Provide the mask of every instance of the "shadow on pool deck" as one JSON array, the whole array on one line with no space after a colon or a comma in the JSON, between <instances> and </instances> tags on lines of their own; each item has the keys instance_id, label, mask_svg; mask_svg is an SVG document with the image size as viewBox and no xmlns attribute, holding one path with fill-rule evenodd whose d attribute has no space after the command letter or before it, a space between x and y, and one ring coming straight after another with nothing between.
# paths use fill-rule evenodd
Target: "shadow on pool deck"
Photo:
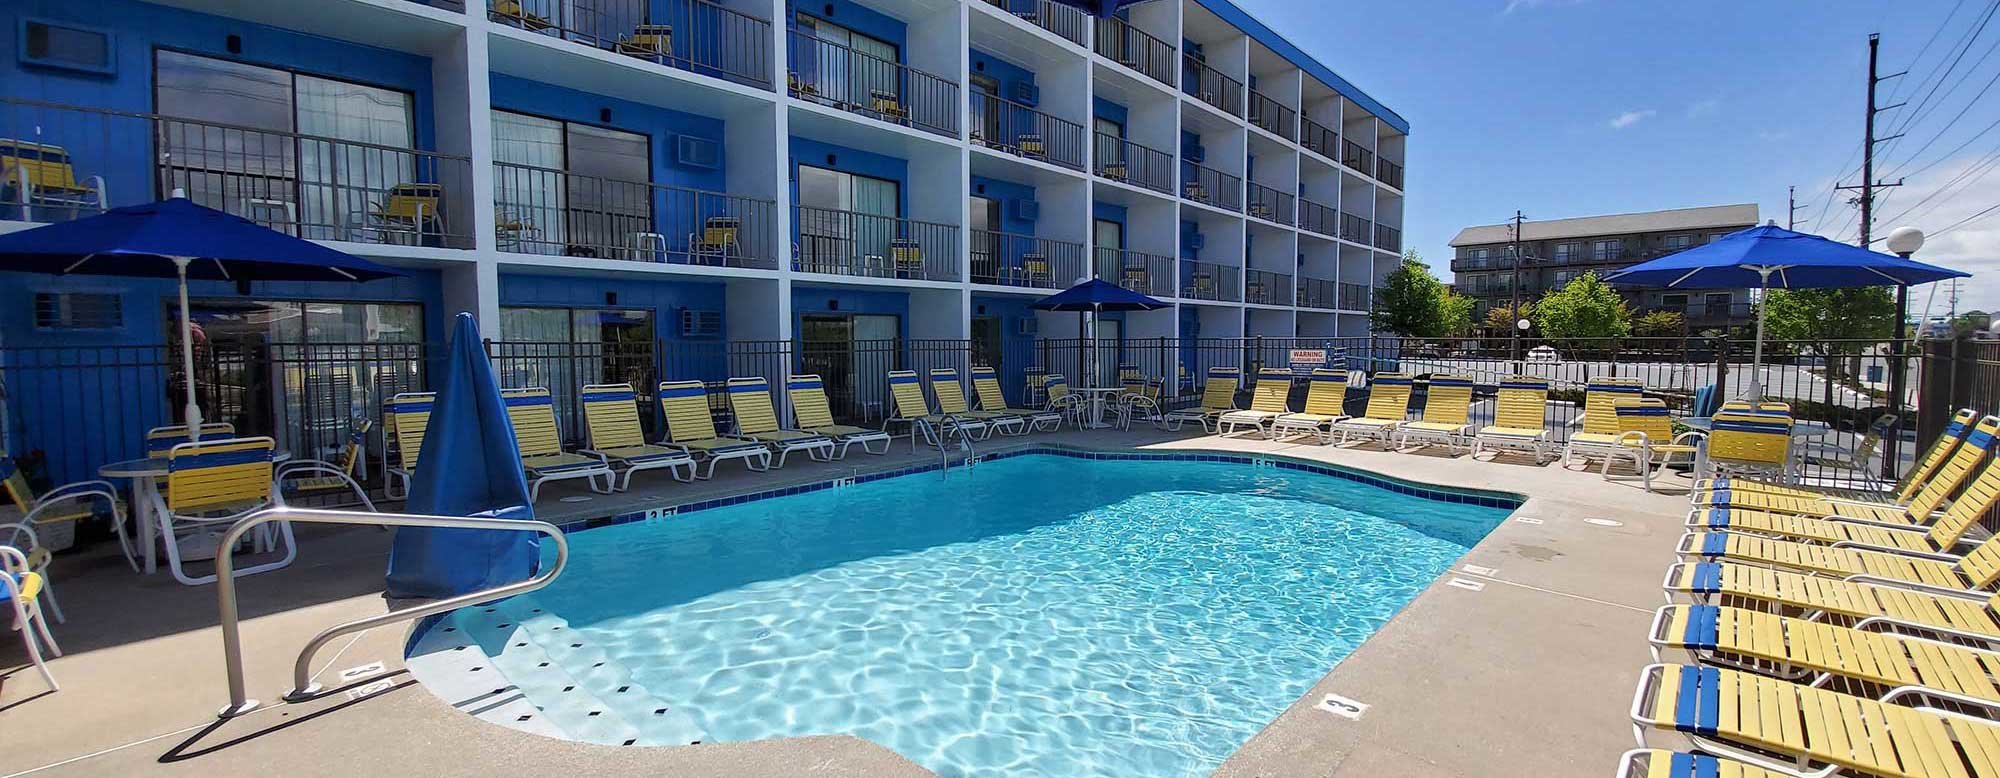
<instances>
[{"instance_id":1,"label":"shadow on pool deck","mask_svg":"<svg viewBox=\"0 0 2000 778\"><path fill-rule=\"evenodd\" d=\"M1227 775L1416 774L1363 768L1415 758L1437 775L1595 775L1607 772L1626 736L1621 711L1645 654L1642 632L1685 505L1682 497L1643 494L1635 484L1607 484L1592 474L1525 465L1136 430L1035 435L981 443L981 450L1055 442L1101 448L1157 446L1269 452L1353 466L1411 480L1531 494L1522 511L1548 518L1545 525L1502 524L1461 561L1496 568L1499 582L1476 594L1435 584L1319 684L1360 691L1377 706L1360 722L1332 724L1310 707L1320 688L1282 716L1223 767ZM219 723L212 713L226 701L213 586L184 587L165 575L135 576L113 549L101 544L58 557L51 575L70 621L53 627L68 654L51 665L64 691L48 695L13 637L0 642L0 776L41 768L36 775L195 774L203 775L516 774L537 766L587 774L922 776L926 771L880 746L843 735L666 748L615 748L542 738L478 722L402 676ZM295 653L312 634L334 623L383 612L381 585L390 534L374 528L299 527L300 560L285 570L240 579L246 675L252 696L272 701L288 688ZM853 451L844 463L793 462L781 471L753 474L726 463L715 480L687 485L643 473L625 495L591 495L581 487L549 485L537 509L557 523L935 461L936 450L911 452L906 440L882 458ZM400 624L337 640L321 653L314 670L328 678L374 663L397 674L409 625ZM1505 710L1535 709L1551 715L1530 728L1518 716L1490 710L1505 699ZM1624 528L1582 528L1584 515L1622 517ZM1574 658L1527 650L1541 644L1589 648ZM1463 732L1466 742L1442 749L1423 733ZM1470 744L1490 744L1499 757L1464 753ZM1554 668L1564 677L1554 684L1539 675ZM1478 721L1461 721L1465 711L1482 711ZM1559 690L1582 697L1548 699ZM1544 735L1564 731L1560 744Z\"/></svg>"}]
</instances>

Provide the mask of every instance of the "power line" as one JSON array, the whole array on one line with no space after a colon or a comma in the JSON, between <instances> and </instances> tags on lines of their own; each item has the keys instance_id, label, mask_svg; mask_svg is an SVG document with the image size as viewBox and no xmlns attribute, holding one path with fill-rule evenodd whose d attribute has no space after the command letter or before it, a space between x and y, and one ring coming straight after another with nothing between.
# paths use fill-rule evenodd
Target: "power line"
<instances>
[{"instance_id":1,"label":"power line","mask_svg":"<svg viewBox=\"0 0 2000 778\"><path fill-rule=\"evenodd\" d=\"M1976 219L2000 210L2000 202L1981 210L1931 234L1932 237L1940 236L1947 233Z\"/></svg>"},{"instance_id":2,"label":"power line","mask_svg":"<svg viewBox=\"0 0 2000 778\"><path fill-rule=\"evenodd\" d=\"M1992 172L2000 161L2000 147L1996 147L1920 200L1889 221L1902 220L1925 205L1948 193L1956 186L1962 191ZM1929 209L1915 215L1919 217L1938 207L1934 205ZM1941 200L1937 205L1943 205Z\"/></svg>"},{"instance_id":3,"label":"power line","mask_svg":"<svg viewBox=\"0 0 2000 778\"><path fill-rule=\"evenodd\" d=\"M1958 113L1919 147L1906 161L1884 175L1891 175L1919 157L1975 106L1978 102L1996 83L2000 83L2000 71L1996 71L1994 75L1961 109ZM2000 41L1996 41L1995 47L2000 47Z\"/></svg>"},{"instance_id":4,"label":"power line","mask_svg":"<svg viewBox=\"0 0 2000 778\"><path fill-rule=\"evenodd\" d=\"M1991 20L1996 10L2000 10L2000 0L1991 0L1983 14L1978 17L1978 21L1959 42L1953 46L1956 51L1946 66L1935 74L1936 80L1932 82L1929 75L1923 81L1930 83L1930 88L1916 104L1901 115L1901 121L1892 131L1888 140L1893 141L1905 134L1925 112L1926 108L1937 95L1938 90L1955 70ZM1966 78L1962 76L1947 92L1954 91ZM1980 64L1993 52L1992 46L1979 59ZM1884 148L1884 154L1890 149ZM1923 89L1920 82L1918 89ZM1973 70L1978 69L1975 63Z\"/></svg>"}]
</instances>

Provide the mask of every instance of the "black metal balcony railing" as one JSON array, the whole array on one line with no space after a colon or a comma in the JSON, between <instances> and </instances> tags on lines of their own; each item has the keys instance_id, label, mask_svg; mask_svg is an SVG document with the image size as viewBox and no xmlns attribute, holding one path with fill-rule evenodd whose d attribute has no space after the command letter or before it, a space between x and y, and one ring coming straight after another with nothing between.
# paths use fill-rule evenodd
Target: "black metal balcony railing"
<instances>
[{"instance_id":1,"label":"black metal balcony railing","mask_svg":"<svg viewBox=\"0 0 2000 778\"><path fill-rule=\"evenodd\" d=\"M959 281L959 226L911 220L850 211L794 206L792 210L795 226L794 267L795 271L870 277Z\"/></svg>"},{"instance_id":2,"label":"black metal balcony railing","mask_svg":"<svg viewBox=\"0 0 2000 778\"><path fill-rule=\"evenodd\" d=\"M1182 261L1180 271L1181 281L1180 296L1185 299L1236 302L1241 300L1239 278L1240 268L1234 266L1200 262Z\"/></svg>"},{"instance_id":3,"label":"black metal balcony railing","mask_svg":"<svg viewBox=\"0 0 2000 778\"><path fill-rule=\"evenodd\" d=\"M1248 211L1249 215L1288 226L1294 224L1294 197L1288 193L1253 182L1246 183Z\"/></svg>"},{"instance_id":4,"label":"black metal balcony railing","mask_svg":"<svg viewBox=\"0 0 2000 778\"><path fill-rule=\"evenodd\" d=\"M1755 304L1744 302L1718 303L1693 302L1682 304L1662 304L1641 309L1641 313L1662 312L1673 312L1682 314L1688 323L1721 323L1746 321L1755 316Z\"/></svg>"},{"instance_id":5,"label":"black metal balcony railing","mask_svg":"<svg viewBox=\"0 0 2000 778\"><path fill-rule=\"evenodd\" d=\"M1173 157L1166 152L1136 143L1107 133L1097 132L1095 136L1095 172L1098 176L1151 189L1166 194L1172 194L1174 190Z\"/></svg>"},{"instance_id":6,"label":"black metal balcony railing","mask_svg":"<svg viewBox=\"0 0 2000 778\"><path fill-rule=\"evenodd\" d=\"M1373 152L1351 140L1345 140L1342 144L1342 151L1341 161L1343 165L1364 174L1374 174Z\"/></svg>"},{"instance_id":7,"label":"black metal balcony railing","mask_svg":"<svg viewBox=\"0 0 2000 778\"><path fill-rule=\"evenodd\" d=\"M1302 198L1298 200L1299 226L1304 230L1329 237L1338 237L1338 212L1332 207Z\"/></svg>"},{"instance_id":8,"label":"black metal balcony railing","mask_svg":"<svg viewBox=\"0 0 2000 778\"><path fill-rule=\"evenodd\" d=\"M1098 246L1094 251L1096 276L1130 290L1153 296L1171 296L1175 292L1174 259L1163 255Z\"/></svg>"},{"instance_id":9,"label":"black metal balcony railing","mask_svg":"<svg viewBox=\"0 0 2000 778\"><path fill-rule=\"evenodd\" d=\"M1342 282L1339 286L1339 308L1344 310L1361 311L1371 310L1372 302L1372 291L1369 285L1356 283Z\"/></svg>"},{"instance_id":10,"label":"black metal balcony railing","mask_svg":"<svg viewBox=\"0 0 2000 778\"><path fill-rule=\"evenodd\" d=\"M1018 103L985 93L970 93L969 97L970 131L973 142L998 150L1079 170L1084 170L1086 151L1085 130L1083 125L1053 116Z\"/></svg>"},{"instance_id":11,"label":"black metal balcony railing","mask_svg":"<svg viewBox=\"0 0 2000 778\"><path fill-rule=\"evenodd\" d=\"M1376 177L1378 181L1393 188L1399 189L1403 188L1403 167L1385 159L1378 159Z\"/></svg>"},{"instance_id":12,"label":"black metal balcony railing","mask_svg":"<svg viewBox=\"0 0 2000 778\"><path fill-rule=\"evenodd\" d=\"M1251 269L1246 271L1244 299L1246 303L1270 305L1286 305L1293 304L1292 280L1290 275L1264 270Z\"/></svg>"},{"instance_id":13,"label":"black metal balcony railing","mask_svg":"<svg viewBox=\"0 0 2000 778\"><path fill-rule=\"evenodd\" d=\"M665 263L761 268L776 268L774 201L666 185L581 175L559 170L509 163L494 163L495 230L499 250L506 252Z\"/></svg>"},{"instance_id":14,"label":"black metal balcony railing","mask_svg":"<svg viewBox=\"0 0 2000 778\"><path fill-rule=\"evenodd\" d=\"M976 283L1039 288L1065 288L1085 274L1085 252L1083 243L1049 239L1026 235L976 229L969 231L971 254L971 280Z\"/></svg>"},{"instance_id":15,"label":"black metal balcony railing","mask_svg":"<svg viewBox=\"0 0 2000 778\"><path fill-rule=\"evenodd\" d=\"M1242 182L1239 177L1195 163L1182 161L1182 198L1231 211L1240 211L1242 206Z\"/></svg>"},{"instance_id":16,"label":"black metal balcony railing","mask_svg":"<svg viewBox=\"0 0 2000 778\"><path fill-rule=\"evenodd\" d=\"M865 115L886 122L913 127L949 137L959 135L958 85L952 80L815 37L796 29L788 30L788 91L793 97Z\"/></svg>"},{"instance_id":17,"label":"black metal balcony railing","mask_svg":"<svg viewBox=\"0 0 2000 778\"><path fill-rule=\"evenodd\" d=\"M1340 140L1337 132L1307 117L1299 117L1300 133L1299 143L1306 149L1317 153L1329 159L1337 159Z\"/></svg>"},{"instance_id":18,"label":"black metal balcony railing","mask_svg":"<svg viewBox=\"0 0 2000 778\"><path fill-rule=\"evenodd\" d=\"M1338 238L1366 245L1371 244L1372 232L1369 220L1353 214L1342 212Z\"/></svg>"},{"instance_id":19,"label":"black metal balcony railing","mask_svg":"<svg viewBox=\"0 0 2000 778\"><path fill-rule=\"evenodd\" d=\"M1295 304L1300 307L1328 310L1337 308L1337 281L1302 276L1297 279Z\"/></svg>"},{"instance_id":20,"label":"black metal balcony railing","mask_svg":"<svg viewBox=\"0 0 2000 778\"><path fill-rule=\"evenodd\" d=\"M496 22L593 47L622 53L670 67L765 88L771 84L770 22L706 0L487 0L487 16Z\"/></svg>"},{"instance_id":21,"label":"black metal balcony railing","mask_svg":"<svg viewBox=\"0 0 2000 778\"><path fill-rule=\"evenodd\" d=\"M1096 49L1097 53L1170 87L1175 85L1174 46L1133 26L1123 19L1112 17L1097 20Z\"/></svg>"},{"instance_id":22,"label":"black metal balcony railing","mask_svg":"<svg viewBox=\"0 0 2000 778\"><path fill-rule=\"evenodd\" d=\"M1254 89L1250 89L1248 101L1248 119L1250 123L1288 140L1293 140L1296 111Z\"/></svg>"},{"instance_id":23,"label":"black metal balcony railing","mask_svg":"<svg viewBox=\"0 0 2000 778\"><path fill-rule=\"evenodd\" d=\"M1241 82L1208 65L1191 54L1183 54L1182 88L1185 93L1199 100L1234 116L1242 115L1244 89Z\"/></svg>"},{"instance_id":24,"label":"black metal balcony railing","mask_svg":"<svg viewBox=\"0 0 2000 778\"><path fill-rule=\"evenodd\" d=\"M1373 244L1376 248L1391 251L1401 251L1401 233L1399 229L1378 223L1374 226L1374 237Z\"/></svg>"},{"instance_id":25,"label":"black metal balcony railing","mask_svg":"<svg viewBox=\"0 0 2000 778\"><path fill-rule=\"evenodd\" d=\"M1090 17L1083 11L1075 7L1046 0L985 0L988 4L1014 15L1081 46L1089 46Z\"/></svg>"},{"instance_id":26,"label":"black metal balcony railing","mask_svg":"<svg viewBox=\"0 0 2000 778\"><path fill-rule=\"evenodd\" d=\"M55 222L93 215L108 208L152 202L182 188L193 202L231 213L285 233L310 239L457 248L471 248L470 162L467 157L343 139L141 113L104 110L28 100L0 99L0 220Z\"/></svg>"}]
</instances>

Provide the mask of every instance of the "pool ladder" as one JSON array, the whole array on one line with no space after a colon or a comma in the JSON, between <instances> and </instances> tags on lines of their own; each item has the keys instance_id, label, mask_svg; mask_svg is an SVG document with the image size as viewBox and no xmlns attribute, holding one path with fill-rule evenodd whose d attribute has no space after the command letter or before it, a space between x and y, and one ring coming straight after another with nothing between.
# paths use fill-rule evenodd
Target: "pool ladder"
<instances>
[{"instance_id":1,"label":"pool ladder","mask_svg":"<svg viewBox=\"0 0 2000 778\"><path fill-rule=\"evenodd\" d=\"M941 479L948 480L950 468L949 453L945 441L955 432L958 442L958 450L966 454L964 461L967 468L971 468L977 459L977 452L970 436L962 427L962 420L957 414L944 414L941 419L941 423L933 427L928 425L927 435L940 451L941 469Z\"/></svg>"}]
</instances>

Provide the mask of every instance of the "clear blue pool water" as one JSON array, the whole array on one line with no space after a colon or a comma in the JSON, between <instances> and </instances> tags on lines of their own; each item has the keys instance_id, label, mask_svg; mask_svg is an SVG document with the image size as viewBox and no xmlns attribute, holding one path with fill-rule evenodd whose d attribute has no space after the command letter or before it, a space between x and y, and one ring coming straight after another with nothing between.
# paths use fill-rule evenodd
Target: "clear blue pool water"
<instances>
[{"instance_id":1,"label":"clear blue pool water","mask_svg":"<svg viewBox=\"0 0 2000 778\"><path fill-rule=\"evenodd\" d=\"M1170 776L1206 774L1305 691L1504 518L1507 510L1427 500L1321 474L1220 463L1094 460L1032 454L996 460L942 479L932 472L574 534L572 568L535 599L631 672L632 679L697 722L713 742L841 732L880 743L945 776Z\"/></svg>"}]
</instances>

